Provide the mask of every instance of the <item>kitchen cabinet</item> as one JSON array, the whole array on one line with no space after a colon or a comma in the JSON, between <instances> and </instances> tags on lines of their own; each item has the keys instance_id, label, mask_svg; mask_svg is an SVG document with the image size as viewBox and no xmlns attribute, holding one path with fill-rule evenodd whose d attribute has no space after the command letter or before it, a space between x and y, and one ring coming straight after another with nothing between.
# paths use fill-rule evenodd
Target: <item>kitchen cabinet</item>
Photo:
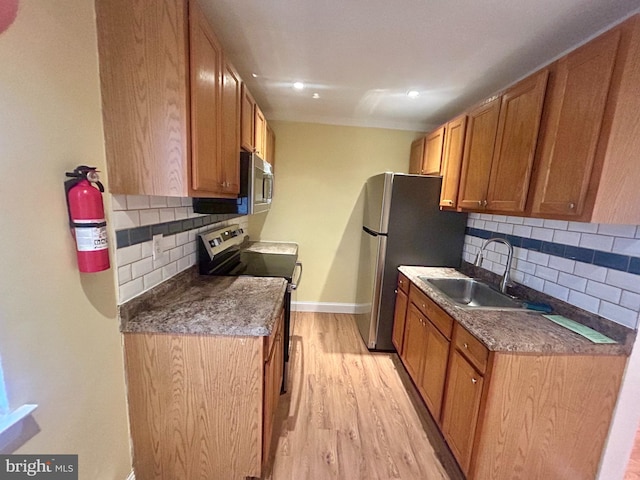
<instances>
[{"instance_id":1,"label":"kitchen cabinet","mask_svg":"<svg viewBox=\"0 0 640 480\"><path fill-rule=\"evenodd\" d=\"M504 94L487 102L469 113L469 123L466 136L461 180L459 206L466 209L483 210L510 213L523 213L525 209L546 88L548 73L546 69L529 77L508 89Z\"/></svg>"},{"instance_id":2,"label":"kitchen cabinet","mask_svg":"<svg viewBox=\"0 0 640 480\"><path fill-rule=\"evenodd\" d=\"M275 134L272 128L271 128L267 122L266 133L266 156L265 160L272 165L272 171L275 167L275 144L276 140L275 138Z\"/></svg>"},{"instance_id":3,"label":"kitchen cabinet","mask_svg":"<svg viewBox=\"0 0 640 480\"><path fill-rule=\"evenodd\" d=\"M212 196L237 197L234 173L226 164L225 156L235 145L235 133L227 134L226 129L237 114L229 110L229 97L233 96L223 82L230 72L219 43L195 0L135 0L97 0L96 5L100 74L106 154L109 180L108 185L110 193L170 196Z\"/></svg>"},{"instance_id":4,"label":"kitchen cabinet","mask_svg":"<svg viewBox=\"0 0 640 480\"><path fill-rule=\"evenodd\" d=\"M266 126L267 126L265 118L259 106L256 103L254 110L254 144L255 152L259 157L264 159L266 151Z\"/></svg>"},{"instance_id":5,"label":"kitchen cabinet","mask_svg":"<svg viewBox=\"0 0 640 480\"><path fill-rule=\"evenodd\" d=\"M124 348L134 472L138 480L163 478L184 479L207 478L214 471L216 478L241 479L248 477L261 477L268 456L282 377L282 330L283 316L282 312L269 337L161 334L157 333L124 333Z\"/></svg>"},{"instance_id":6,"label":"kitchen cabinet","mask_svg":"<svg viewBox=\"0 0 640 480\"><path fill-rule=\"evenodd\" d=\"M411 147L410 153L410 157L409 174L421 174L422 167L425 150L425 144L426 138L422 137L412 142Z\"/></svg>"},{"instance_id":7,"label":"kitchen cabinet","mask_svg":"<svg viewBox=\"0 0 640 480\"><path fill-rule=\"evenodd\" d=\"M241 147L249 152L253 152L255 148L255 131L254 127L255 115L255 106L256 104L247 86L243 82L242 87L241 114Z\"/></svg>"},{"instance_id":8,"label":"kitchen cabinet","mask_svg":"<svg viewBox=\"0 0 640 480\"><path fill-rule=\"evenodd\" d=\"M413 283L409 282L409 304L405 327L404 348L401 359L465 475L470 480L511 480L515 472L527 472L523 478L595 478L627 359L624 355L592 355L584 353L558 353L493 351Z\"/></svg>"},{"instance_id":9,"label":"kitchen cabinet","mask_svg":"<svg viewBox=\"0 0 640 480\"><path fill-rule=\"evenodd\" d=\"M467 115L462 115L447 123L445 130L445 136L442 166L443 182L441 191L440 206L444 208L453 208L457 207L458 192L460 180L460 173L464 148L464 143L467 121Z\"/></svg>"},{"instance_id":10,"label":"kitchen cabinet","mask_svg":"<svg viewBox=\"0 0 640 480\"><path fill-rule=\"evenodd\" d=\"M409 283L407 278L399 272L398 278L394 311L394 321L392 333L392 342L396 349L399 355L403 356L403 344L406 318L408 306L408 293Z\"/></svg>"},{"instance_id":11,"label":"kitchen cabinet","mask_svg":"<svg viewBox=\"0 0 640 480\"><path fill-rule=\"evenodd\" d=\"M425 137L424 154L422 167L420 173L424 175L439 175L441 170L442 157L445 131L445 126L441 126L440 128L430 133Z\"/></svg>"},{"instance_id":12,"label":"kitchen cabinet","mask_svg":"<svg viewBox=\"0 0 640 480\"><path fill-rule=\"evenodd\" d=\"M531 206L531 215L570 220L627 223L638 223L640 213L631 206L639 201L637 186L639 179L633 153L639 146L640 127L632 120L640 107L637 91L640 75L639 18L635 17L621 26L604 34L564 57L553 65L544 127L541 136L538 171Z\"/></svg>"}]
</instances>

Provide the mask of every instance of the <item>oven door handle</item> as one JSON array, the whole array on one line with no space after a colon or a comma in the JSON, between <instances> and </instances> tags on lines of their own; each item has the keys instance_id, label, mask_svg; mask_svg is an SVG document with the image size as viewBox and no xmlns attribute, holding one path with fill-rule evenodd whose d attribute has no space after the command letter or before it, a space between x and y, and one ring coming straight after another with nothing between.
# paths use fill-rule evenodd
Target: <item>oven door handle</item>
<instances>
[{"instance_id":1,"label":"oven door handle","mask_svg":"<svg viewBox=\"0 0 640 480\"><path fill-rule=\"evenodd\" d=\"M294 273L292 276L292 281L289 285L289 290L290 292L296 290L300 284L303 272L303 266L301 262L296 262L294 269ZM296 268L299 267L299 275L296 281L294 282L293 283L293 279L295 276L295 268Z\"/></svg>"}]
</instances>

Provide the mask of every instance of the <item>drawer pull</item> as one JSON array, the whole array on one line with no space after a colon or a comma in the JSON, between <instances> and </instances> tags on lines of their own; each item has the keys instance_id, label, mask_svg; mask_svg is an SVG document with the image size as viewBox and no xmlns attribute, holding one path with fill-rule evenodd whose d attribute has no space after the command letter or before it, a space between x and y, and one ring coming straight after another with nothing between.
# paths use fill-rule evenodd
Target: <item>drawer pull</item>
<instances>
[{"instance_id":1,"label":"drawer pull","mask_svg":"<svg viewBox=\"0 0 640 480\"><path fill-rule=\"evenodd\" d=\"M463 345L464 348L467 349L468 349L468 344L465 342Z\"/></svg>"},{"instance_id":2,"label":"drawer pull","mask_svg":"<svg viewBox=\"0 0 640 480\"><path fill-rule=\"evenodd\" d=\"M471 380L473 384L476 384L477 383L477 379L476 378L472 378Z\"/></svg>"}]
</instances>

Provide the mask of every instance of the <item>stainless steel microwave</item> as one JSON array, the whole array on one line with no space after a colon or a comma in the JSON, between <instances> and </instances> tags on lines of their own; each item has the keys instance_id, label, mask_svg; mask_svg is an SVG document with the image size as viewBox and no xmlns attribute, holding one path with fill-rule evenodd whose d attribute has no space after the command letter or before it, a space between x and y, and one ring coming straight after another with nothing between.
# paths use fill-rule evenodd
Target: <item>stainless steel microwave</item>
<instances>
[{"instance_id":1,"label":"stainless steel microwave","mask_svg":"<svg viewBox=\"0 0 640 480\"><path fill-rule=\"evenodd\" d=\"M240 157L240 193L238 199L208 198L193 198L193 206L195 213L214 214L239 214L244 215L262 213L270 209L273 196L274 175L271 165L254 153L241 152Z\"/></svg>"}]
</instances>

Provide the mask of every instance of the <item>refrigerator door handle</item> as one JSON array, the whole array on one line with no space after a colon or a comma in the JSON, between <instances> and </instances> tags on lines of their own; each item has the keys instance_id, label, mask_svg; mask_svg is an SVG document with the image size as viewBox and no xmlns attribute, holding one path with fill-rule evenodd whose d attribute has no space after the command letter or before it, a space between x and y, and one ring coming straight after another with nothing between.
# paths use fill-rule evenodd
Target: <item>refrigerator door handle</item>
<instances>
[{"instance_id":1,"label":"refrigerator door handle","mask_svg":"<svg viewBox=\"0 0 640 480\"><path fill-rule=\"evenodd\" d=\"M363 226L363 231L370 235L375 237L382 236L387 236L387 234L381 233L376 232L365 226Z\"/></svg>"}]
</instances>

